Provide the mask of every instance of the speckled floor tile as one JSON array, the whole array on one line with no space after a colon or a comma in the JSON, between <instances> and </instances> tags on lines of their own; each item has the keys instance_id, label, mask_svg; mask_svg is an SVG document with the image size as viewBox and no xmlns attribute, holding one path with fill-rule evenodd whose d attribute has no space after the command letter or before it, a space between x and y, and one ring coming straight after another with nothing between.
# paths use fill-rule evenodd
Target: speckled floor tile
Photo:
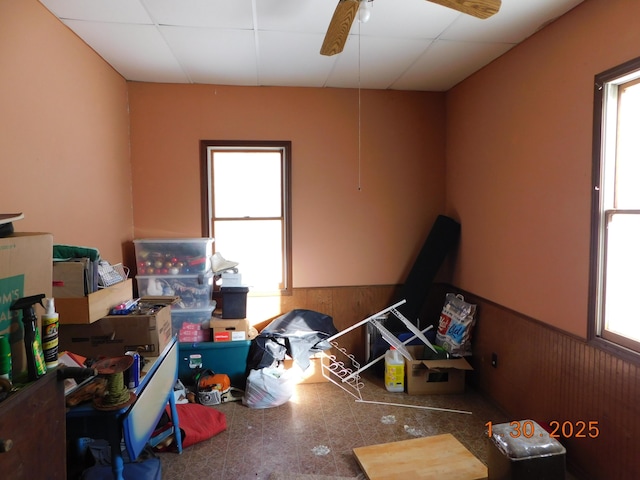
<instances>
[{"instance_id":1,"label":"speckled floor tile","mask_svg":"<svg viewBox=\"0 0 640 480\"><path fill-rule=\"evenodd\" d=\"M250 409L238 401L212 407L224 412L227 420L227 430L206 441L186 448L182 454L160 453L164 480L249 480L268 480L271 473L298 474L302 473L324 476L364 478L353 452L353 448L445 433L451 433L486 465L489 445L486 435L486 422L502 423L508 421L502 413L472 389L461 395L410 396L402 393L389 393L374 379L365 380L365 387L361 391L363 403L334 383L302 384L297 386L295 396L283 406L265 409ZM472 413L459 413L434 409L451 409Z\"/></svg>"}]
</instances>

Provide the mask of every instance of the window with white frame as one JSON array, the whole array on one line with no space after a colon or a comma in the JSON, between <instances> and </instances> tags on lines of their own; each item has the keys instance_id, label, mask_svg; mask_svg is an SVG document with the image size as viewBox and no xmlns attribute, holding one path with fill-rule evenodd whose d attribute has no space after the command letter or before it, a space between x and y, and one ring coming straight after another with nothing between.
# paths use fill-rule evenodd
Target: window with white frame
<instances>
[{"instance_id":1,"label":"window with white frame","mask_svg":"<svg viewBox=\"0 0 640 480\"><path fill-rule=\"evenodd\" d=\"M640 310L635 304L640 297L640 57L595 76L593 167L592 237L592 262L591 267L589 336L591 340L624 355L635 356L640 353Z\"/></svg>"},{"instance_id":2,"label":"window with white frame","mask_svg":"<svg viewBox=\"0 0 640 480\"><path fill-rule=\"evenodd\" d=\"M220 253L225 259L238 262L243 284L249 286L251 294L291 293L291 229L290 180L291 142L222 141L202 140L201 144L203 197L203 235L214 237L215 251Z\"/></svg>"}]
</instances>

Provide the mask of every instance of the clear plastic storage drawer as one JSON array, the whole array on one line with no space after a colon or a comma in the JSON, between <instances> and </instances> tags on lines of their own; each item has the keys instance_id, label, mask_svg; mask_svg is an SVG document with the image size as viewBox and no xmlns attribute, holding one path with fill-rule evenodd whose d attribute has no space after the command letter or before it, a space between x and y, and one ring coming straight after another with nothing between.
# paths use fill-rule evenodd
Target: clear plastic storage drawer
<instances>
[{"instance_id":1,"label":"clear plastic storage drawer","mask_svg":"<svg viewBox=\"0 0 640 480\"><path fill-rule=\"evenodd\" d=\"M179 238L177 239L141 239L133 240L136 257L137 271L139 275L168 275L195 274L207 272L211 269L211 258L213 254L214 238Z\"/></svg>"},{"instance_id":2,"label":"clear plastic storage drawer","mask_svg":"<svg viewBox=\"0 0 640 480\"><path fill-rule=\"evenodd\" d=\"M210 321L216 304L214 302L211 307L202 309L188 309L172 308L171 314L172 330L172 334L178 336L178 341L184 343L194 343L208 341L212 340Z\"/></svg>"},{"instance_id":3,"label":"clear plastic storage drawer","mask_svg":"<svg viewBox=\"0 0 640 480\"><path fill-rule=\"evenodd\" d=\"M213 282L213 274L205 275L155 275L151 276L139 275L136 278L139 296L143 297L166 296L176 296L180 297L180 301L172 306L173 309L185 308L186 309L200 309L209 308L212 302Z\"/></svg>"}]
</instances>

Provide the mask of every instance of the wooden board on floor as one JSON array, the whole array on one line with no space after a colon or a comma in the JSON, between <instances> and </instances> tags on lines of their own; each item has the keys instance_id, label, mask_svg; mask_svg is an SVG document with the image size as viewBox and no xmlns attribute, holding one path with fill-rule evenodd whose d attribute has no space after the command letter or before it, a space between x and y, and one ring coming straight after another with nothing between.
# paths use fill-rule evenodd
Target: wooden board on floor
<instances>
[{"instance_id":1,"label":"wooden board on floor","mask_svg":"<svg viewBox=\"0 0 640 480\"><path fill-rule=\"evenodd\" d=\"M469 451L451 434L440 435L356 448L352 449L358 462L369 480L392 480L400 478L416 480L438 479L455 480L479 480L487 478L487 467Z\"/></svg>"}]
</instances>

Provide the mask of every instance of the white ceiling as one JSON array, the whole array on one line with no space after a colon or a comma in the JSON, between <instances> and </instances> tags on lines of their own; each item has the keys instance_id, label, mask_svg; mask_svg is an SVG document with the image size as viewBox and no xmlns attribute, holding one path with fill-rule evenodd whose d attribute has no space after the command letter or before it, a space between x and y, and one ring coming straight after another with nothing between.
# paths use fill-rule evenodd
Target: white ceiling
<instances>
[{"instance_id":1,"label":"white ceiling","mask_svg":"<svg viewBox=\"0 0 640 480\"><path fill-rule=\"evenodd\" d=\"M257 86L290 86L445 91L504 53L554 19L580 4L584 0L502 0L501 10L489 19L481 20L424 0L376 0L371 3L371 19L366 23L354 21L344 52L330 57L318 54L338 0L40 0L42 4L89 45L126 79L132 81Z\"/></svg>"}]
</instances>

